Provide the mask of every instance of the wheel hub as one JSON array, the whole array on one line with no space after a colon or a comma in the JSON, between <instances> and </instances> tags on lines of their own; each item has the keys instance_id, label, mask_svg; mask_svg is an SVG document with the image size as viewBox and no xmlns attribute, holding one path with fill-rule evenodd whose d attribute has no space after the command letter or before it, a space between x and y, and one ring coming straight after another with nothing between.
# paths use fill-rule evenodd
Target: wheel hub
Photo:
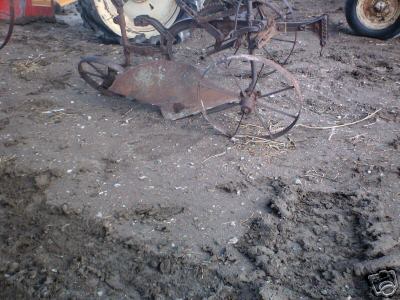
<instances>
[{"instance_id":1,"label":"wheel hub","mask_svg":"<svg viewBox=\"0 0 400 300\"><path fill-rule=\"evenodd\" d=\"M386 28L390 26L395 23L400 16L400 2L397 0L360 0L357 5L356 10L359 20L367 27L374 30L381 30Z\"/></svg>"},{"instance_id":2,"label":"wheel hub","mask_svg":"<svg viewBox=\"0 0 400 300\"><path fill-rule=\"evenodd\" d=\"M382 13L387 7L387 3L384 1L378 1L374 6L375 11L378 13Z\"/></svg>"}]
</instances>

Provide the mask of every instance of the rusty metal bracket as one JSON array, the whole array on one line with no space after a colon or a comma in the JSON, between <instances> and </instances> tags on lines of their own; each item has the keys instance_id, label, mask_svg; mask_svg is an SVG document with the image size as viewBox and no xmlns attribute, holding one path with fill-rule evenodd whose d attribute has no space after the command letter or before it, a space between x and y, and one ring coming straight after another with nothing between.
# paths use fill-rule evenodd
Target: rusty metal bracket
<instances>
[{"instance_id":1,"label":"rusty metal bracket","mask_svg":"<svg viewBox=\"0 0 400 300\"><path fill-rule=\"evenodd\" d=\"M328 39L328 15L322 15L322 16L309 20L301 21L279 22L276 23L276 27L279 32L285 33L289 32L310 31L316 33L320 39L320 46L322 47L326 46Z\"/></svg>"}]
</instances>

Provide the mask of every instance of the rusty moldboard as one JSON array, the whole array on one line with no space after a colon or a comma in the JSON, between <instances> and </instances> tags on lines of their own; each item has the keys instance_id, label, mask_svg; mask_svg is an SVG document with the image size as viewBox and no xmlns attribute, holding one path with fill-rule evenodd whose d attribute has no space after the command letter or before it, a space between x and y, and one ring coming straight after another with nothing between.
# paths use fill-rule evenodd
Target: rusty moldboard
<instances>
[{"instance_id":1,"label":"rusty moldboard","mask_svg":"<svg viewBox=\"0 0 400 300\"><path fill-rule=\"evenodd\" d=\"M121 74L117 76L109 91L120 95L134 98L140 102L159 106L163 115L167 119L175 120L199 113L203 111L202 102L207 110L227 103L240 102L238 95L228 90L216 86L215 84L203 77L201 72L192 65L164 60L158 60L128 68Z\"/></svg>"}]
</instances>

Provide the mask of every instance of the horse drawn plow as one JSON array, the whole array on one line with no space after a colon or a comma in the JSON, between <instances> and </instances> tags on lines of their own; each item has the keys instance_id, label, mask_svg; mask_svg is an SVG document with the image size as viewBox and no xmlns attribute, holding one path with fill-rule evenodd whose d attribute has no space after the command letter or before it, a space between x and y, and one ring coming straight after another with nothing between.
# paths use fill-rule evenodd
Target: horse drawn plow
<instances>
[{"instance_id":1,"label":"horse drawn plow","mask_svg":"<svg viewBox=\"0 0 400 300\"><path fill-rule=\"evenodd\" d=\"M117 12L114 22L119 25L121 32L121 44L124 50L124 62L119 64L97 56L83 58L79 65L79 73L87 83L105 95L116 95L134 98L140 102L158 106L165 118L175 120L201 113L215 130L224 135L231 137L244 135L256 138L269 139L280 137L292 129L300 117L303 100L298 82L284 67L293 53L297 42L297 32L310 31L318 35L321 47L325 46L327 39L327 25L328 19L326 15L304 21L290 20L292 10L287 1L282 1L284 9L272 1L239 0L235 1L214 1L198 11L181 0L176 0L177 4L187 16L167 29L159 21L146 15L136 17L133 21L136 26L153 26L159 33L159 43L155 44L138 43L128 38L124 8L124 2L120 0L111 0ZM189 32L190 38L182 40Z\"/></svg>"}]
</instances>

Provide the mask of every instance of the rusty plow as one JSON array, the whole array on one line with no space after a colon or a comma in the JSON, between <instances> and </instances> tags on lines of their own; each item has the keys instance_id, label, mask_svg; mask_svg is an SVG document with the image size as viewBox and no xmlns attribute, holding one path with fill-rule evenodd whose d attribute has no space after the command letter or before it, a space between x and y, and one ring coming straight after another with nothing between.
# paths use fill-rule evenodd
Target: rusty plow
<instances>
[{"instance_id":1,"label":"rusty plow","mask_svg":"<svg viewBox=\"0 0 400 300\"><path fill-rule=\"evenodd\" d=\"M159 107L165 119L176 120L201 113L215 131L229 137L245 137L255 139L273 139L288 133L300 118L303 100L298 82L284 67L294 52L298 37L297 32L309 30L319 35L321 47L325 46L327 38L327 16L304 21L290 21L287 16L293 11L290 7L282 11L267 1L227 1L219 4L207 5L199 11L195 10L183 0L176 0L176 4L189 17L166 28L156 19L149 16L138 16L133 20L136 26L153 26L159 33L159 44L140 44L129 39L126 27L126 17L124 13L124 2L120 0L111 0L119 15L114 20L120 27L125 60L121 65L101 57L84 57L78 67L81 77L91 86L106 95L116 95L132 98L140 102ZM194 39L200 31L202 36L200 49L185 47L181 37L190 31ZM153 57L146 62L132 63L134 55ZM291 37L281 36L293 33ZM270 47L275 43L278 47ZM284 0L285 8L288 3ZM188 49L193 51L187 54Z\"/></svg>"}]
</instances>

